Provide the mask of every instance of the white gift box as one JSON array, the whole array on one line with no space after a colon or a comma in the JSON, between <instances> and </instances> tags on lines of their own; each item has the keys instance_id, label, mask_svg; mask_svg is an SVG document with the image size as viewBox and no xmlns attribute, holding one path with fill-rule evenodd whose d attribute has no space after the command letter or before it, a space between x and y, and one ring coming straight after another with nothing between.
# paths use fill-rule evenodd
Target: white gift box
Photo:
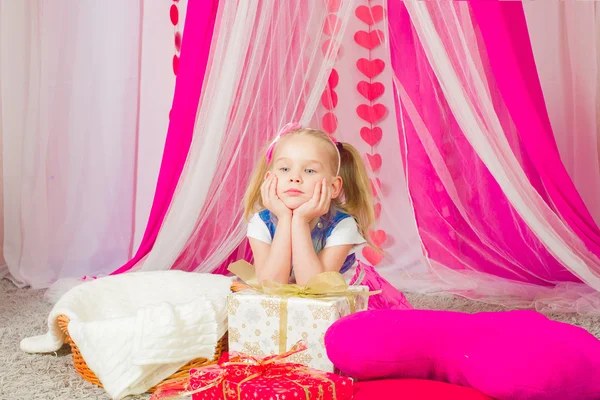
<instances>
[{"instance_id":1,"label":"white gift box","mask_svg":"<svg viewBox=\"0 0 600 400\"><path fill-rule=\"evenodd\" d=\"M343 295L320 298L270 295L260 293L251 288L228 296L229 352L240 352L258 357L262 357L283 353L300 340L306 341L308 349L288 358L288 362L294 362L328 372L334 372L334 366L327 357L324 341L325 332L335 321L354 312L367 310L368 304L368 295ZM368 292L367 286L350 286L348 290L354 292Z\"/></svg>"}]
</instances>

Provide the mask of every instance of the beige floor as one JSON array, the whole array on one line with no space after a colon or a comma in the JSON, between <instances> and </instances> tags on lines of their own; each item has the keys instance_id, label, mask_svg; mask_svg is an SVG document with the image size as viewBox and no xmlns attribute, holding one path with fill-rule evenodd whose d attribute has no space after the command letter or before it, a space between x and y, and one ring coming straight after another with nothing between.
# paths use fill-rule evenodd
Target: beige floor
<instances>
[{"instance_id":1,"label":"beige floor","mask_svg":"<svg viewBox=\"0 0 600 400\"><path fill-rule=\"evenodd\" d=\"M39 355L26 354L20 351L19 344L21 338L46 333L46 322L51 306L43 301L43 292L16 288L8 280L0 280L0 400L51 400L108 399L104 391L85 381L75 373L69 349L66 345L58 353ZM433 297L417 295L408 295L409 299L416 308L425 309L452 310L470 312L502 310L502 308L457 298L445 297ZM589 317L572 314L552 314L551 318L583 327L600 338L600 317ZM130 399L149 399L147 395L127 398Z\"/></svg>"}]
</instances>

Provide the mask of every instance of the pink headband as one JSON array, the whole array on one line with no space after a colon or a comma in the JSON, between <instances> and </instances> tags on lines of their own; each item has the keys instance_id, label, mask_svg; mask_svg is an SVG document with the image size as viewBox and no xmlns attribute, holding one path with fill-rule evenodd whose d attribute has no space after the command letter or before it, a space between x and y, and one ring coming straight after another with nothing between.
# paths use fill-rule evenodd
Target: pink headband
<instances>
[{"instance_id":1,"label":"pink headband","mask_svg":"<svg viewBox=\"0 0 600 400\"><path fill-rule=\"evenodd\" d=\"M285 135L302 129L302 126L296 122L292 122L285 125L279 132L267 149L266 154L266 160L268 165L271 162L275 146L278 140ZM341 158L340 151L338 147L341 144L329 135L327 135L331 141L335 148L338 156L338 166L336 176L339 175L340 168L341 164Z\"/></svg>"}]
</instances>

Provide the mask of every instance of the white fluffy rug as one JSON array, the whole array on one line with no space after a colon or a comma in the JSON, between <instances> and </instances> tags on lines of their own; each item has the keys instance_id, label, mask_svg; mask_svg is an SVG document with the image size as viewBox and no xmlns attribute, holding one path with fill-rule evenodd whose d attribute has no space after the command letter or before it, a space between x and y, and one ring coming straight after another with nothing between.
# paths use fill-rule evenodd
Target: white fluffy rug
<instances>
[{"instance_id":1,"label":"white fluffy rug","mask_svg":"<svg viewBox=\"0 0 600 400\"><path fill-rule=\"evenodd\" d=\"M7 280L0 280L0 400L51 400L108 399L103 390L83 380L74 370L69 347L65 345L58 353L42 355L32 355L20 352L19 343L22 338L45 333L48 313L52 307L42 299L43 292L26 289L17 289ZM423 309L450 310L468 312L491 311L503 310L504 308L451 297L435 297L416 295L408 295L409 299L416 308ZM583 327L600 338L600 317L590 317L572 314L553 314L548 317ZM149 399L148 395L128 397L128 399Z\"/></svg>"}]
</instances>

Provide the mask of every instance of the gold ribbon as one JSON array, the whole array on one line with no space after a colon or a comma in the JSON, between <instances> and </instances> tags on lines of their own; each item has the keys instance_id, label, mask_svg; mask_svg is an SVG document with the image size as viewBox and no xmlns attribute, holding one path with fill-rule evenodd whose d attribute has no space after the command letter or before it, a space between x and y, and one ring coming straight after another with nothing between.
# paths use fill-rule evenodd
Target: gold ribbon
<instances>
[{"instance_id":1,"label":"gold ribbon","mask_svg":"<svg viewBox=\"0 0 600 400\"><path fill-rule=\"evenodd\" d=\"M228 270L238 277L253 289L260 293L282 297L280 305L279 344L279 354L284 353L287 346L287 333L288 311L287 306L289 297L297 297L319 299L325 299L337 297L347 297L349 301L351 314L356 312L356 296L371 296L381 293L381 290L375 291L362 291L350 290L350 286L339 272L323 272L310 279L305 286L294 284L283 284L274 281L266 280L261 283L257 281L254 266L243 260L239 260L229 265Z\"/></svg>"},{"instance_id":2,"label":"gold ribbon","mask_svg":"<svg viewBox=\"0 0 600 400\"><path fill-rule=\"evenodd\" d=\"M364 292L350 291L349 286L341 273L332 271L321 273L310 279L305 286L294 284L283 284L273 281L265 280L261 284L257 282L254 266L243 260L239 260L229 265L228 270L237 276L249 286L258 291L265 294L291 297L328 298L349 295L373 295L381 292Z\"/></svg>"}]
</instances>

